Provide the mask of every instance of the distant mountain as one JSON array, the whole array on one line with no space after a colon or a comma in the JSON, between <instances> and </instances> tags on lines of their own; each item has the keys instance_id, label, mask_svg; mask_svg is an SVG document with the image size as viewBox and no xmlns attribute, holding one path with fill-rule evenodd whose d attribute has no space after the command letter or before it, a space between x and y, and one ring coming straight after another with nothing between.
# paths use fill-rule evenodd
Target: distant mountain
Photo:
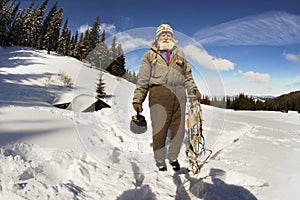
<instances>
[{"instance_id":1,"label":"distant mountain","mask_svg":"<svg viewBox=\"0 0 300 200\"><path fill-rule=\"evenodd\" d=\"M252 98L257 99L263 99L261 100L272 99L276 97L274 96L269 96L271 95L265 96L259 96L251 95Z\"/></svg>"},{"instance_id":2,"label":"distant mountain","mask_svg":"<svg viewBox=\"0 0 300 200\"><path fill-rule=\"evenodd\" d=\"M289 110L300 111L300 91L294 91L296 92L291 92L287 94L284 94L280 96L276 97L272 99L267 100L267 102L269 109L274 110L272 109L277 110L285 111L287 112Z\"/></svg>"},{"instance_id":3,"label":"distant mountain","mask_svg":"<svg viewBox=\"0 0 300 200\"><path fill-rule=\"evenodd\" d=\"M300 101L300 89L299 91L291 92L287 94L284 94L275 98L275 100L281 101L285 101L292 100Z\"/></svg>"}]
</instances>

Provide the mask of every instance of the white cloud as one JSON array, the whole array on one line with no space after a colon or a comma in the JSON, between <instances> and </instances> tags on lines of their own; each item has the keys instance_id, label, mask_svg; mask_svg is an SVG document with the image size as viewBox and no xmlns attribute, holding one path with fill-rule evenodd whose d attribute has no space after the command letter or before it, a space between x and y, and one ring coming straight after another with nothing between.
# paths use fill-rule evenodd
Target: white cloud
<instances>
[{"instance_id":1,"label":"white cloud","mask_svg":"<svg viewBox=\"0 0 300 200\"><path fill-rule=\"evenodd\" d=\"M243 71L239 70L238 72L249 81L252 82L265 83L269 81L270 81L271 77L269 74L265 73L261 73L250 71L244 73Z\"/></svg>"},{"instance_id":2,"label":"white cloud","mask_svg":"<svg viewBox=\"0 0 300 200\"><path fill-rule=\"evenodd\" d=\"M135 37L126 33L125 33L119 32L121 33L116 34L117 42L121 44L124 51L125 52L127 52L138 49L145 48L147 44L151 42L143 38L137 37Z\"/></svg>"},{"instance_id":3,"label":"white cloud","mask_svg":"<svg viewBox=\"0 0 300 200\"><path fill-rule=\"evenodd\" d=\"M288 54L284 53L284 57L288 60L293 62L300 63L300 51L299 54Z\"/></svg>"},{"instance_id":4,"label":"white cloud","mask_svg":"<svg viewBox=\"0 0 300 200\"><path fill-rule=\"evenodd\" d=\"M81 25L77 30L79 34L84 33L89 29L92 27L87 24L83 24L85 25Z\"/></svg>"},{"instance_id":5,"label":"white cloud","mask_svg":"<svg viewBox=\"0 0 300 200\"><path fill-rule=\"evenodd\" d=\"M227 45L282 45L300 43L300 25L300 15L291 14L284 12L278 12L274 11L272 12L267 12L259 15L255 15L246 17L231 21L212 27L200 30L194 34L195 39L199 42L204 45L214 45L218 46Z\"/></svg>"},{"instance_id":6,"label":"white cloud","mask_svg":"<svg viewBox=\"0 0 300 200\"><path fill-rule=\"evenodd\" d=\"M300 85L300 75L299 75L295 77L291 82L286 85L289 87L295 87L293 86L299 87Z\"/></svg>"},{"instance_id":7,"label":"white cloud","mask_svg":"<svg viewBox=\"0 0 300 200\"><path fill-rule=\"evenodd\" d=\"M116 26L114 24L110 24L102 23L100 25L100 29L101 31L105 30L105 33L111 35L116 34Z\"/></svg>"},{"instance_id":8,"label":"white cloud","mask_svg":"<svg viewBox=\"0 0 300 200\"><path fill-rule=\"evenodd\" d=\"M202 49L196 46L192 45L188 45L183 48L184 53L185 51L186 56L190 58L198 64L204 67L214 70L220 71L224 71L233 70L235 66L235 64L228 60L227 59L217 58L210 55L205 51Z\"/></svg>"},{"instance_id":9,"label":"white cloud","mask_svg":"<svg viewBox=\"0 0 300 200\"><path fill-rule=\"evenodd\" d=\"M106 34L111 35L116 34L116 26L112 24L101 23L100 26L100 31L101 31L105 30ZM83 24L85 25L82 25L77 29L79 33L79 34L87 32L85 31L92 28L90 25L86 24Z\"/></svg>"},{"instance_id":10,"label":"white cloud","mask_svg":"<svg viewBox=\"0 0 300 200\"><path fill-rule=\"evenodd\" d=\"M134 22L130 17L122 16L121 15L122 27L123 30L126 29L134 27Z\"/></svg>"}]
</instances>

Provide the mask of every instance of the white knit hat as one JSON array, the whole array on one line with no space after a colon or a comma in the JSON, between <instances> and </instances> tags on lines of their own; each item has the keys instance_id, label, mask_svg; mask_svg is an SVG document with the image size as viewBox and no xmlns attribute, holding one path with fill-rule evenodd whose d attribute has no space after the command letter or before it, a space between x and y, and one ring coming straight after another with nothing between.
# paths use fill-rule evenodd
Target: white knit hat
<instances>
[{"instance_id":1,"label":"white knit hat","mask_svg":"<svg viewBox=\"0 0 300 200\"><path fill-rule=\"evenodd\" d=\"M171 26L167 24L162 24L157 28L156 33L156 38L157 38L163 33L168 32L166 33L171 33L173 36L173 30Z\"/></svg>"}]
</instances>

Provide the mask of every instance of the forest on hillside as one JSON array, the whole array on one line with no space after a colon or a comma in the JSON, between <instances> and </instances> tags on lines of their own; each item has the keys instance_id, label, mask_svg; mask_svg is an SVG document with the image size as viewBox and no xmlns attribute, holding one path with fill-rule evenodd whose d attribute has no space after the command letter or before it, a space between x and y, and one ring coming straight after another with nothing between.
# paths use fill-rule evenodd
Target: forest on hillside
<instances>
[{"instance_id":1,"label":"forest on hillside","mask_svg":"<svg viewBox=\"0 0 300 200\"><path fill-rule=\"evenodd\" d=\"M58 0L53 4L46 14L46 9L50 0L46 0L40 5L36 5L34 0L27 9L20 9L20 2L5 0L0 0L0 46L22 46L29 47L40 50L46 50L48 54L52 52L76 58L82 61L90 63L91 67L100 70L104 70L116 76L124 78L132 82L136 83L136 75L125 68L125 56L121 44L118 44L115 36L110 47L106 43L106 35L105 30L100 30L100 17L97 16L91 28L80 34L78 32L72 33L68 26L69 21L68 17L63 23L63 7L58 8Z\"/></svg>"},{"instance_id":2,"label":"forest on hillside","mask_svg":"<svg viewBox=\"0 0 300 200\"><path fill-rule=\"evenodd\" d=\"M238 110L251 110L255 111L255 110L278 111L284 112L293 111L298 111L299 114L300 112L300 91L296 91L288 94L284 94L278 97L272 98L262 98L249 96L242 93L234 97L224 97L220 99L216 97L210 98L207 96L203 96L201 100L201 103L218 107L222 108Z\"/></svg>"}]
</instances>

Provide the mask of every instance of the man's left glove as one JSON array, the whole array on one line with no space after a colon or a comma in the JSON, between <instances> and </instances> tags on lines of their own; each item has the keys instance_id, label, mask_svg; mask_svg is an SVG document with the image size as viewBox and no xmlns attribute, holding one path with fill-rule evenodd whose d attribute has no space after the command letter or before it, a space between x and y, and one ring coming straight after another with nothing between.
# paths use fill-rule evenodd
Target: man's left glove
<instances>
[{"instance_id":1,"label":"man's left glove","mask_svg":"<svg viewBox=\"0 0 300 200\"><path fill-rule=\"evenodd\" d=\"M143 111L142 104L140 103L133 103L133 107L136 112L141 113Z\"/></svg>"},{"instance_id":2,"label":"man's left glove","mask_svg":"<svg viewBox=\"0 0 300 200\"><path fill-rule=\"evenodd\" d=\"M201 94L199 90L197 89L196 88L195 93L196 97L199 102L200 102L201 98Z\"/></svg>"}]
</instances>

